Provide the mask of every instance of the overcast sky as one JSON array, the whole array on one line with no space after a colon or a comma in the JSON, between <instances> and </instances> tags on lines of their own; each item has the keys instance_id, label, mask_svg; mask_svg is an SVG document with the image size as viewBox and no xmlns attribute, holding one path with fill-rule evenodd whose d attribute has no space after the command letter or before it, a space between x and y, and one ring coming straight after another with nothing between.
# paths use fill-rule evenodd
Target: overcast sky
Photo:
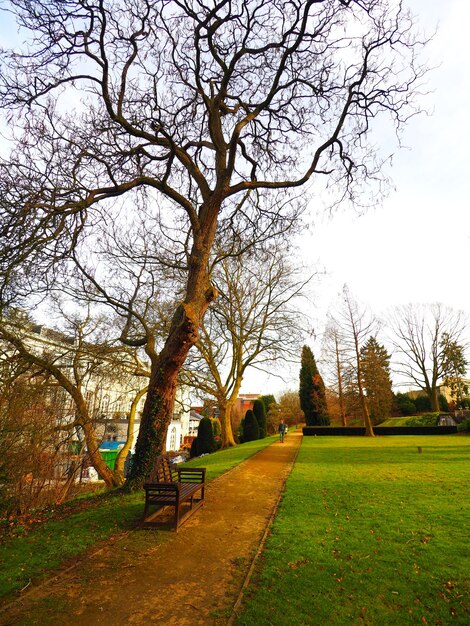
<instances>
[{"instance_id":1,"label":"overcast sky","mask_svg":"<svg viewBox=\"0 0 470 626\"><path fill-rule=\"evenodd\" d=\"M441 302L454 308L470 311L470 213L469 209L470 181L468 150L470 142L470 47L468 43L468 26L470 22L470 3L466 0L408 0L408 5L418 17L419 25L431 32L437 26L438 30L425 54L434 70L427 76L427 87L430 92L421 103L430 113L410 121L402 138L407 148L395 152L391 172L395 189L381 205L362 216L341 211L330 217L315 214L315 197L311 202L312 228L302 241L301 257L318 269L324 269L326 274L314 290L315 331L320 335L325 313L346 283L355 297L381 316L392 306L412 302ZM247 376L242 391L274 392L297 385L295 369L290 384L260 374ZM319 352L319 341L310 343L315 351Z\"/></svg>"}]
</instances>

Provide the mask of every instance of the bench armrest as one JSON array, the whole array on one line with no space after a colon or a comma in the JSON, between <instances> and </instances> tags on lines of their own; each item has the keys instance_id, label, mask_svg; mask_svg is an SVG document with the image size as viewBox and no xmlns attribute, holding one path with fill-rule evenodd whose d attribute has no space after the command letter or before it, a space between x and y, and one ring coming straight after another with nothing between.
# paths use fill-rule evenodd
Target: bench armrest
<instances>
[{"instance_id":1,"label":"bench armrest","mask_svg":"<svg viewBox=\"0 0 470 626\"><path fill-rule=\"evenodd\" d=\"M177 468L178 474L178 478L180 482L197 482L204 483L205 481L206 468L187 468L181 467Z\"/></svg>"}]
</instances>

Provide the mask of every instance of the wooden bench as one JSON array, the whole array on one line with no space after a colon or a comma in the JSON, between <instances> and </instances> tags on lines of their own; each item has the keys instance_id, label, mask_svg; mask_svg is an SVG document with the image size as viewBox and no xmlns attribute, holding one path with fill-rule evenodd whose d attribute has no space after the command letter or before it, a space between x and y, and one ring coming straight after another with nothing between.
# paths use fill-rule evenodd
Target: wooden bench
<instances>
[{"instance_id":1,"label":"wooden bench","mask_svg":"<svg viewBox=\"0 0 470 626\"><path fill-rule=\"evenodd\" d=\"M183 522L204 503L205 483L206 468L189 468L173 466L165 456L158 456L152 472L143 486L145 491L145 504L142 525L146 526L172 528L177 531L179 526ZM173 517L168 521L161 521L156 518L161 510L166 507L170 507L174 509ZM153 512L149 512L151 507L157 507Z\"/></svg>"}]
</instances>

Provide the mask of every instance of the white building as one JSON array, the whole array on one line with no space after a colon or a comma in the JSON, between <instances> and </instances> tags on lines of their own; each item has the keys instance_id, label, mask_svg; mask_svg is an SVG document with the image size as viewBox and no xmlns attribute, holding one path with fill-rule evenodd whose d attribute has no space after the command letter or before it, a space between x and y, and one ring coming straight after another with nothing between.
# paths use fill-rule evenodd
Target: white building
<instances>
[{"instance_id":1,"label":"white building","mask_svg":"<svg viewBox=\"0 0 470 626\"><path fill-rule=\"evenodd\" d=\"M21 336L22 341L40 357L46 356L71 377L79 378L81 390L93 419L98 439L102 441L101 449L111 448L115 449L125 444L129 423L129 416L131 405L137 394L148 382L148 378L120 371L98 353L98 357L93 354L95 346L88 343L77 359L78 344L75 338L42 325L31 324L25 320ZM189 435L190 427L190 410L189 393L187 389L177 388L173 418L167 430L166 451L176 451L180 449L185 436ZM47 391L51 401L60 405L60 411L64 418L73 421L75 412L74 400L56 382L52 382ZM133 431L133 442L130 452L134 452L145 398L145 394L138 404ZM95 367L92 359L99 359L99 366Z\"/></svg>"}]
</instances>

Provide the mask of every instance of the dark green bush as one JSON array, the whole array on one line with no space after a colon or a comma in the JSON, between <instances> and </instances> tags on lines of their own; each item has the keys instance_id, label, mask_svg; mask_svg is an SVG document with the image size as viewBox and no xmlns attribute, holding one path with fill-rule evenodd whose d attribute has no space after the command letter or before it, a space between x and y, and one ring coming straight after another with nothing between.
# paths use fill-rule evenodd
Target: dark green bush
<instances>
[{"instance_id":1,"label":"dark green bush","mask_svg":"<svg viewBox=\"0 0 470 626\"><path fill-rule=\"evenodd\" d=\"M260 396L259 400L263 402L265 410L265 414L268 415L269 410L271 406L276 404L276 401L274 395L271 394L267 395Z\"/></svg>"},{"instance_id":2,"label":"dark green bush","mask_svg":"<svg viewBox=\"0 0 470 626\"><path fill-rule=\"evenodd\" d=\"M222 444L222 431L220 421L218 418L211 418L213 434L214 438L214 448L215 450L219 450L221 448Z\"/></svg>"},{"instance_id":3,"label":"dark green bush","mask_svg":"<svg viewBox=\"0 0 470 626\"><path fill-rule=\"evenodd\" d=\"M430 413L415 417L407 421L407 426L414 426L418 427L423 426L438 426L439 412L434 413Z\"/></svg>"},{"instance_id":4,"label":"dark green bush","mask_svg":"<svg viewBox=\"0 0 470 626\"><path fill-rule=\"evenodd\" d=\"M265 406L263 400L257 399L254 403L253 408L253 412L257 421L259 428L259 439L262 439L266 437L267 427Z\"/></svg>"},{"instance_id":5,"label":"dark green bush","mask_svg":"<svg viewBox=\"0 0 470 626\"><path fill-rule=\"evenodd\" d=\"M440 410L444 412L448 412L449 411L449 407L448 402L445 396L441 394L439 394L439 404Z\"/></svg>"},{"instance_id":6,"label":"dark green bush","mask_svg":"<svg viewBox=\"0 0 470 626\"><path fill-rule=\"evenodd\" d=\"M255 415L252 410L248 410L245 415L243 423L243 441L245 442L257 440L260 438L259 426L257 421Z\"/></svg>"},{"instance_id":7,"label":"dark green bush","mask_svg":"<svg viewBox=\"0 0 470 626\"><path fill-rule=\"evenodd\" d=\"M192 441L190 451L190 457L192 458L198 456L197 447L197 437Z\"/></svg>"},{"instance_id":8,"label":"dark green bush","mask_svg":"<svg viewBox=\"0 0 470 626\"><path fill-rule=\"evenodd\" d=\"M421 413L427 412L431 411L431 404L429 399L428 396L424 395L419 395L414 399L414 403L416 412Z\"/></svg>"},{"instance_id":9,"label":"dark green bush","mask_svg":"<svg viewBox=\"0 0 470 626\"><path fill-rule=\"evenodd\" d=\"M191 457L214 452L215 448L215 442L213 432L212 420L208 417L203 417L199 424L197 437L193 442L191 446Z\"/></svg>"},{"instance_id":10,"label":"dark green bush","mask_svg":"<svg viewBox=\"0 0 470 626\"><path fill-rule=\"evenodd\" d=\"M461 422L457 427L458 432L470 432L470 418L467 418Z\"/></svg>"}]
</instances>

